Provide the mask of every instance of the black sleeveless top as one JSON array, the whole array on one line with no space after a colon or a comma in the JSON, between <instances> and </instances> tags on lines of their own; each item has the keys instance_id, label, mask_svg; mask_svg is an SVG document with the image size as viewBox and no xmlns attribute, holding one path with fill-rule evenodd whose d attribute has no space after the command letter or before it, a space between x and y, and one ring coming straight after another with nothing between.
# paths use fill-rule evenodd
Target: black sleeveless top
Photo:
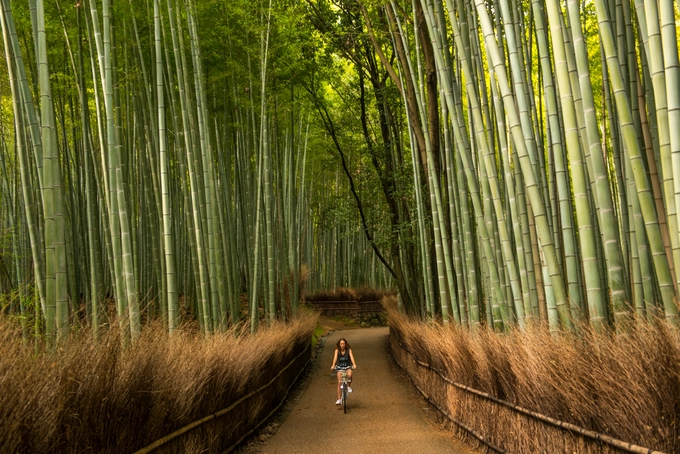
<instances>
[{"instance_id":1,"label":"black sleeveless top","mask_svg":"<svg viewBox=\"0 0 680 454\"><path fill-rule=\"evenodd\" d=\"M348 347L343 355L339 349L338 350L337 368L349 368L351 365L350 350Z\"/></svg>"}]
</instances>

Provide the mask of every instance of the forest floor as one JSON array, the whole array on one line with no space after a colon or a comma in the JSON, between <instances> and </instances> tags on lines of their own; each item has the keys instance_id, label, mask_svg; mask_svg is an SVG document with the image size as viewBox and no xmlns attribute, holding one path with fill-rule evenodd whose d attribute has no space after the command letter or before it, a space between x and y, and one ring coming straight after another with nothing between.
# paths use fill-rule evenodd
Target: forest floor
<instances>
[{"instance_id":1,"label":"forest floor","mask_svg":"<svg viewBox=\"0 0 680 454\"><path fill-rule=\"evenodd\" d=\"M386 350L388 331L386 327L361 328L341 318L320 317L319 323L329 334L322 341L310 366L302 378L302 383L277 415L237 451L241 454L260 453L264 454L299 453L350 453L416 452L472 454L478 452L459 441L439 424L438 416L414 388L407 377L393 362ZM330 371L335 344L342 337L346 338L352 349L357 365L353 386L354 392L348 398L347 414L343 413L342 406L335 406L337 381Z\"/></svg>"}]
</instances>

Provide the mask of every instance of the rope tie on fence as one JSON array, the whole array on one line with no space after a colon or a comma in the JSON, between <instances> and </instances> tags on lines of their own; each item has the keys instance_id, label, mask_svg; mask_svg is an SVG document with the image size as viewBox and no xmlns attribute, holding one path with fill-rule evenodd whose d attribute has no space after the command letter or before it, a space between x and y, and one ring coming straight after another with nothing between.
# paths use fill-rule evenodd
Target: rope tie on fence
<instances>
[{"instance_id":1,"label":"rope tie on fence","mask_svg":"<svg viewBox=\"0 0 680 454\"><path fill-rule=\"evenodd\" d=\"M609 445L623 451L636 454L664 454L663 452L626 442L607 435L583 428L576 425L553 418L516 405L512 403L495 397L487 393L454 381L447 377L439 370L420 360L402 343L400 339L395 339L402 349L409 354L418 365L422 367L427 368L435 373L442 379L449 384L468 393L481 397L537 420L551 425ZM498 448L492 445L462 424L458 422L436 404L432 402L426 394L416 385L420 393L441 412L455 423L463 428L491 448L499 452L505 452ZM400 364L399 364L402 369L407 370Z\"/></svg>"},{"instance_id":2,"label":"rope tie on fence","mask_svg":"<svg viewBox=\"0 0 680 454\"><path fill-rule=\"evenodd\" d=\"M238 406L238 405L254 396L270 386L301 356L311 348L311 343L297 355L284 367L267 383L243 396L225 408L205 417L191 423L157 440L134 453L135 454L146 454L156 449L174 439L205 423L216 419L225 415ZM302 372L309 363L310 359L308 359L298 373L295 378L288 387L281 401L272 412L271 412L251 430L245 434L230 448L225 452L230 452L246 437L251 434L265 421L279 409L292 387L295 383Z\"/></svg>"}]
</instances>

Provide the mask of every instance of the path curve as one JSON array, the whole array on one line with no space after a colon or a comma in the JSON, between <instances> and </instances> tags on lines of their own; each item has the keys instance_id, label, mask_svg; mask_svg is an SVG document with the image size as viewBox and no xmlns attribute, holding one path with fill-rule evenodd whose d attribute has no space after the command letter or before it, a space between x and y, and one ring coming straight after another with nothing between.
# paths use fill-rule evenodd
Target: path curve
<instances>
[{"instance_id":1,"label":"path curve","mask_svg":"<svg viewBox=\"0 0 680 454\"><path fill-rule=\"evenodd\" d=\"M290 412L275 434L260 451L267 454L310 453L391 453L395 452L414 453L454 453L467 454L476 452L453 439L450 434L438 429L430 422L421 408L424 404L413 395L404 379L390 362L385 348L388 334L388 327L336 331L327 338L323 349L317 359L317 367L306 391ZM343 413L341 406L336 406L336 380L330 373L335 344L342 337L346 338L352 349L357 365L353 393L349 395L347 415Z\"/></svg>"}]
</instances>

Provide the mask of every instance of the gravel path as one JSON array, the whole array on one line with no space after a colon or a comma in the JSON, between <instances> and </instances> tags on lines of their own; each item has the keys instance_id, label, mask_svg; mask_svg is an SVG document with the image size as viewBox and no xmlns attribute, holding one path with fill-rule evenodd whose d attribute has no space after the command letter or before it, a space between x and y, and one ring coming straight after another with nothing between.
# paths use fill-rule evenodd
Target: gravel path
<instances>
[{"instance_id":1,"label":"gravel path","mask_svg":"<svg viewBox=\"0 0 680 454\"><path fill-rule=\"evenodd\" d=\"M426 404L413 393L412 389L388 358L385 348L389 328L373 328L336 331L326 339L324 348L317 359L317 368L304 394L290 411L274 436L259 451L266 454L295 453L390 453L394 452L413 453L471 453L476 452L454 439L450 434L438 428L427 414ZM353 386L354 392L349 395L347 414L343 413L341 406L336 406L336 379L329 374L336 342L340 337L345 337L352 348L357 365Z\"/></svg>"}]
</instances>

